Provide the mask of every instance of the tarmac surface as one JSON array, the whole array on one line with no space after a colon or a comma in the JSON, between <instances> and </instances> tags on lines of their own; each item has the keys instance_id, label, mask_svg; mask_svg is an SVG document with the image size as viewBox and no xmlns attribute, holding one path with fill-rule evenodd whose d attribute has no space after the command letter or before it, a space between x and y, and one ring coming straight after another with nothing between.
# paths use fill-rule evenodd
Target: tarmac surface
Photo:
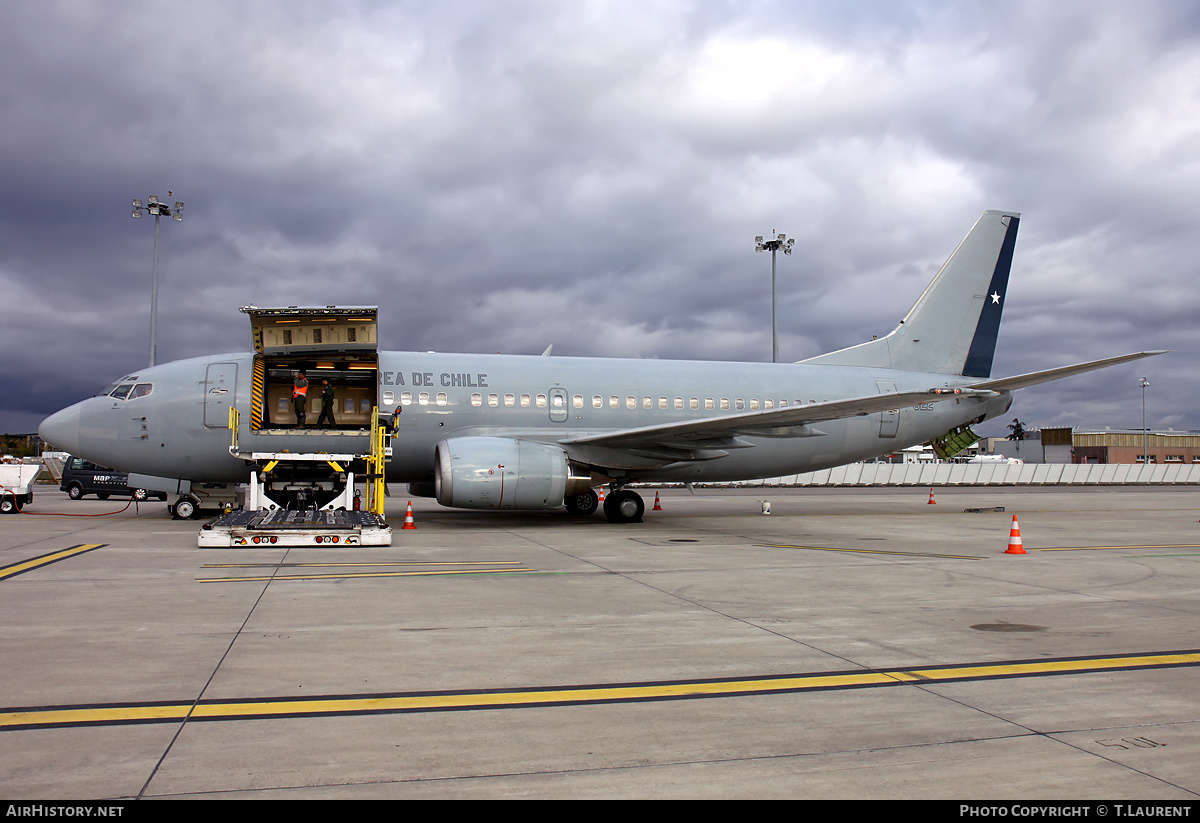
<instances>
[{"instance_id":1,"label":"tarmac surface","mask_svg":"<svg viewBox=\"0 0 1200 823\"><path fill-rule=\"evenodd\" d=\"M401 530L407 497L388 498L391 547L199 549L196 521L172 521L160 502L119 511L126 501L76 500L39 488L27 513L0 517L0 797L11 799L244 798L895 798L1196 801L1200 786L1200 494L1194 487L1063 488L937 488L933 506L925 488L662 490L659 512L648 489L645 523L622 525L560 513L464 513L414 497L416 530ZM1027 554L1005 554L1015 513Z\"/></svg>"}]
</instances>

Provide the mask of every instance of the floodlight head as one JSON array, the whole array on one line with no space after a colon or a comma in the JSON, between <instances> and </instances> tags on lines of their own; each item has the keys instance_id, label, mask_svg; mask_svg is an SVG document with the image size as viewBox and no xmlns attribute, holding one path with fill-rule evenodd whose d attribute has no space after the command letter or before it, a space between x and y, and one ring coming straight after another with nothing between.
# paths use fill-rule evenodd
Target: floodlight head
<instances>
[{"instance_id":1,"label":"floodlight head","mask_svg":"<svg viewBox=\"0 0 1200 823\"><path fill-rule=\"evenodd\" d=\"M173 208L175 212L181 211L184 207L184 203L181 201L175 201Z\"/></svg>"},{"instance_id":2,"label":"floodlight head","mask_svg":"<svg viewBox=\"0 0 1200 823\"><path fill-rule=\"evenodd\" d=\"M159 200L157 195L149 195L147 201L149 205L153 206L158 204Z\"/></svg>"},{"instance_id":3,"label":"floodlight head","mask_svg":"<svg viewBox=\"0 0 1200 823\"><path fill-rule=\"evenodd\" d=\"M139 209L143 207L143 202L139 199L135 198L131 201L134 209Z\"/></svg>"}]
</instances>

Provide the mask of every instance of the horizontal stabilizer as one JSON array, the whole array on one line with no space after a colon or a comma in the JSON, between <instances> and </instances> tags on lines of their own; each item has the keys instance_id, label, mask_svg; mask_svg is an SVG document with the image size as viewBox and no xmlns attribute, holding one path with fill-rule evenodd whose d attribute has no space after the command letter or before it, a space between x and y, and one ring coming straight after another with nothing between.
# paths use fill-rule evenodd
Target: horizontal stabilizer
<instances>
[{"instance_id":1,"label":"horizontal stabilizer","mask_svg":"<svg viewBox=\"0 0 1200 823\"><path fill-rule=\"evenodd\" d=\"M1087 372L1166 353L1166 350L1153 350L1129 354L1116 357L1093 361L1010 377L970 384L970 388L980 390L989 390L998 392L1011 391Z\"/></svg>"}]
</instances>

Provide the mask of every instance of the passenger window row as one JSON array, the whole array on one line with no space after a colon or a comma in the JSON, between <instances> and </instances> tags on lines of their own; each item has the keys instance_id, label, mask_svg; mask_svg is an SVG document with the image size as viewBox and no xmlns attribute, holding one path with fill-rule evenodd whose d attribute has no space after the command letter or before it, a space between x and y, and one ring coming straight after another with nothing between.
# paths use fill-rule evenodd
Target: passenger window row
<instances>
[{"instance_id":1,"label":"passenger window row","mask_svg":"<svg viewBox=\"0 0 1200 823\"><path fill-rule=\"evenodd\" d=\"M676 397L672 400L662 395L657 398L646 396L639 398L633 395L626 395L623 404L627 409L668 409L715 410L754 411L805 405L803 400L743 398L690 398ZM545 408L550 401L559 409L563 401L557 396L549 399L545 394L502 395L493 392L485 397L482 393L472 393L471 406L499 407L501 403L506 407L530 407ZM449 405L447 393L438 392L432 401L430 392L420 392L417 396L417 405L429 405L433 402L440 406ZM618 409L622 407L622 398L617 395L610 395L607 404L609 408ZM572 408L581 409L585 407L585 397L576 393L572 398ZM603 395L592 395L592 408L600 409L605 407L605 401ZM400 405L411 405L413 401L413 392L400 392Z\"/></svg>"}]
</instances>

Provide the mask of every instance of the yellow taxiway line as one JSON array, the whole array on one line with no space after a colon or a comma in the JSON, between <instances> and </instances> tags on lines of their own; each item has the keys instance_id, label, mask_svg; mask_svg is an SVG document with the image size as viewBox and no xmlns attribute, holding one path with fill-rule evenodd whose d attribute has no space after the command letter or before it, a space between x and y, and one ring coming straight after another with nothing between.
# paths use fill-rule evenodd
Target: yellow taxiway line
<instances>
[{"instance_id":1,"label":"yellow taxiway line","mask_svg":"<svg viewBox=\"0 0 1200 823\"><path fill-rule=\"evenodd\" d=\"M320 574L316 573L272 576L266 575L198 579L199 583L289 581L343 579L386 578L424 576L502 574L506 575L536 572L536 569L487 568L483 569L470 569L427 571L411 571L407 572L391 571L344 573L333 572Z\"/></svg>"},{"instance_id":2,"label":"yellow taxiway line","mask_svg":"<svg viewBox=\"0 0 1200 823\"><path fill-rule=\"evenodd\" d=\"M41 567L103 547L108 544L81 544L76 546L5 566L0 568L0 581Z\"/></svg>"},{"instance_id":3,"label":"yellow taxiway line","mask_svg":"<svg viewBox=\"0 0 1200 823\"><path fill-rule=\"evenodd\" d=\"M0 731L68 726L307 717L487 709L708 698L876 687L918 683L1054 676L1122 670L1200 666L1200 649L1111 656L1012 661L890 670L795 674L747 678L545 687L516 690L475 690L409 693L265 698L259 699L107 705L89 705L0 709Z\"/></svg>"},{"instance_id":4,"label":"yellow taxiway line","mask_svg":"<svg viewBox=\"0 0 1200 823\"><path fill-rule=\"evenodd\" d=\"M986 558L978 556L970 556L946 554L878 549L860 548L830 547L783 544L758 544L762 547L772 548L795 549L863 554L877 554L950 559L979 560Z\"/></svg>"},{"instance_id":5,"label":"yellow taxiway line","mask_svg":"<svg viewBox=\"0 0 1200 823\"><path fill-rule=\"evenodd\" d=\"M1074 551L1135 549L1133 550L1152 549L1169 549L1192 548L1200 548L1200 544L1179 544L1175 545L1139 545L1105 546L1060 547L1030 548L1029 551Z\"/></svg>"}]
</instances>

